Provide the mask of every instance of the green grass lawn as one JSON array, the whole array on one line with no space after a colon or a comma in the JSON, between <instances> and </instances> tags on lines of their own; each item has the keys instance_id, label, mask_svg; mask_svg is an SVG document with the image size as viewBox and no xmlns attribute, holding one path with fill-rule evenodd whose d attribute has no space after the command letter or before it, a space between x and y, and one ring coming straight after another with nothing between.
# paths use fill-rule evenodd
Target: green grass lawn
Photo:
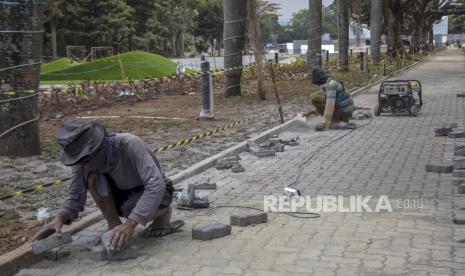
<instances>
[{"instance_id":1,"label":"green grass lawn","mask_svg":"<svg viewBox=\"0 0 465 276\"><path fill-rule=\"evenodd\" d=\"M41 64L41 74L46 74L67 69L73 66L79 65L80 64L76 62L72 62L70 59L66 58L61 58L45 64Z\"/></svg>"},{"instance_id":2,"label":"green grass lawn","mask_svg":"<svg viewBox=\"0 0 465 276\"><path fill-rule=\"evenodd\" d=\"M84 80L118 80L131 79L136 80L153 77L165 77L175 75L177 64L162 56L140 51L134 51L123 54L105 58L69 67L66 63L65 59L61 59L48 64L43 64L44 71L41 72L41 80L44 83L61 83L78 82Z\"/></svg>"}]
</instances>

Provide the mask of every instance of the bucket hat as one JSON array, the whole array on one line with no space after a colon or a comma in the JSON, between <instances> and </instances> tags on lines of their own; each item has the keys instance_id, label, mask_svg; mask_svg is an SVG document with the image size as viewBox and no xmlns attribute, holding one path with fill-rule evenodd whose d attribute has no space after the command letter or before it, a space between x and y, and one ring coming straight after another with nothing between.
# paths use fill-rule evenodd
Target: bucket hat
<instances>
[{"instance_id":1,"label":"bucket hat","mask_svg":"<svg viewBox=\"0 0 465 276\"><path fill-rule=\"evenodd\" d=\"M93 154L99 150L103 144L105 133L105 128L101 125L97 123L87 123L76 120L70 120L72 121L67 121L58 127L56 137L58 142L61 147L60 156L59 158L62 163L67 166L71 166L77 164L84 158Z\"/></svg>"}]
</instances>

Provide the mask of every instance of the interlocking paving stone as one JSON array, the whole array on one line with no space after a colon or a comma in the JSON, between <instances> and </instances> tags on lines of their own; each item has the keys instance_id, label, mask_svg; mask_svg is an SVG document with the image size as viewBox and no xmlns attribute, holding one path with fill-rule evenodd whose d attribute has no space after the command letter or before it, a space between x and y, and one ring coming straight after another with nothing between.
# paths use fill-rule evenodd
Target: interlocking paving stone
<instances>
[{"instance_id":1,"label":"interlocking paving stone","mask_svg":"<svg viewBox=\"0 0 465 276\"><path fill-rule=\"evenodd\" d=\"M61 238L54 234L45 239L33 242L32 245L32 252L35 254L39 254L49 250L53 249L62 245L67 244L72 242L72 238L70 233L64 232L65 233L61 233Z\"/></svg>"},{"instance_id":2,"label":"interlocking paving stone","mask_svg":"<svg viewBox=\"0 0 465 276\"><path fill-rule=\"evenodd\" d=\"M245 227L245 226L258 224L265 223L269 220L268 219L267 213L260 213L256 214L243 214L231 215L230 218L230 223L232 226L236 226Z\"/></svg>"},{"instance_id":3,"label":"interlocking paving stone","mask_svg":"<svg viewBox=\"0 0 465 276\"><path fill-rule=\"evenodd\" d=\"M204 241L218 238L226 236L231 234L231 226L229 225L218 223L214 223L216 224L211 224L198 226L192 229L192 238Z\"/></svg>"},{"instance_id":4,"label":"interlocking paving stone","mask_svg":"<svg viewBox=\"0 0 465 276\"><path fill-rule=\"evenodd\" d=\"M433 129L453 121L462 126L465 122L464 102L456 97L456 93L465 87L465 53L458 49L449 49L431 57L397 77L401 79L419 79L422 83L425 103L419 117L380 116L372 120L359 121L358 129L350 132L343 130L331 130L317 133L311 128L321 120L315 116L309 119L308 124L296 126L279 137L301 137L299 148L288 147L275 158L257 158L247 153L241 153L241 163L248 171L242 174L225 173L212 168L198 176L209 176L218 186L218 190L208 192L213 206L236 205L263 208L264 195L282 196L284 187L297 180L293 187L300 190L304 196L333 195L355 196L359 195L388 196L393 208L393 213L322 213L319 219L299 219L281 214L268 213L268 223L242 228L235 228L230 237L203 242L193 241L189 230L158 239L140 239L134 234L134 243L139 244L142 257L132 260L104 264L87 260L87 254L78 254L61 262L43 261L33 268L57 268L57 275L110 275L115 272L126 275L152 275L155 270L157 274L178 275L232 273L250 275L341 275L345 273L355 275L459 275L464 269L463 257L459 251L465 244L456 242L465 237L462 225L454 225L452 214L465 207L461 202L465 197L458 195L452 184L460 179L446 174L425 173L425 164L453 160L454 144L465 143L463 138L449 139L435 136ZM229 223L230 215L243 210L232 208L215 208L199 211L174 210L173 218L186 220L186 228L218 222ZM376 104L379 85L354 98L356 106L370 108ZM423 199L422 208L413 207L413 199ZM101 232L105 231L107 225L103 222L97 225ZM179 184L186 185L192 182L188 179ZM374 209L377 200L368 204ZM399 202L403 208L395 207ZM135 231L143 231L140 226Z\"/></svg>"},{"instance_id":5,"label":"interlocking paving stone","mask_svg":"<svg viewBox=\"0 0 465 276\"><path fill-rule=\"evenodd\" d=\"M452 173L454 169L454 165L450 164L427 164L425 167L426 172L445 173Z\"/></svg>"},{"instance_id":6,"label":"interlocking paving stone","mask_svg":"<svg viewBox=\"0 0 465 276\"><path fill-rule=\"evenodd\" d=\"M71 254L71 248L67 247L61 247L59 248L55 248L44 252L46 258L52 260L60 260L69 257Z\"/></svg>"}]
</instances>

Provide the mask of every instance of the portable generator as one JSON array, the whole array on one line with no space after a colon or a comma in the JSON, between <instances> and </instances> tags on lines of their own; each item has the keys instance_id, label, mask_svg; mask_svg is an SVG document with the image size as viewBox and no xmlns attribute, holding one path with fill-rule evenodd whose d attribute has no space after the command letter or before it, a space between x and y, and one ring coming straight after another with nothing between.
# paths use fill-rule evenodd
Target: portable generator
<instances>
[{"instance_id":1,"label":"portable generator","mask_svg":"<svg viewBox=\"0 0 465 276\"><path fill-rule=\"evenodd\" d=\"M377 117L384 113L399 114L408 114L414 117L418 115L421 110L423 104L422 99L422 90L421 83L417 80L395 80L391 81L384 81L381 83L378 95L378 103L375 108L374 112Z\"/></svg>"}]
</instances>

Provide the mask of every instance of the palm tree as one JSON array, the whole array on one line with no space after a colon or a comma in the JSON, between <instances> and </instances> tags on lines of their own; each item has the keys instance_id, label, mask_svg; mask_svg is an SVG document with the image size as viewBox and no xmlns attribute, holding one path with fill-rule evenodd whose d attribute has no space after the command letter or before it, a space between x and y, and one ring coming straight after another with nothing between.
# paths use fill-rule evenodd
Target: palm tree
<instances>
[{"instance_id":1,"label":"palm tree","mask_svg":"<svg viewBox=\"0 0 465 276\"><path fill-rule=\"evenodd\" d=\"M308 42L308 46L307 57L309 69L309 77L313 68L321 67L321 47L322 25L322 0L309 0L309 19Z\"/></svg>"},{"instance_id":2,"label":"palm tree","mask_svg":"<svg viewBox=\"0 0 465 276\"><path fill-rule=\"evenodd\" d=\"M370 23L370 38L371 42L370 47L371 56L373 65L378 65L380 61L380 57L381 37L382 33L383 11L383 0L371 0Z\"/></svg>"},{"instance_id":3,"label":"palm tree","mask_svg":"<svg viewBox=\"0 0 465 276\"><path fill-rule=\"evenodd\" d=\"M23 4L3 5L0 10L0 17L4 19L0 21L0 30L12 30L3 34L0 43L0 78L4 82L0 88L0 140L2 145L0 149L0 155L17 156L30 156L40 154L39 130L37 121L38 109L37 96L24 92L28 90L38 91L39 85L40 63L42 55L43 26L42 21L45 7L45 3L30 3ZM9 99L3 96L4 92L14 91L20 99Z\"/></svg>"},{"instance_id":4,"label":"palm tree","mask_svg":"<svg viewBox=\"0 0 465 276\"><path fill-rule=\"evenodd\" d=\"M245 38L245 30L247 19L247 0L224 0L224 64L226 71L228 68L241 67L242 65L242 54ZM225 80L225 97L236 96L241 96L241 84L242 68L224 72Z\"/></svg>"},{"instance_id":5,"label":"palm tree","mask_svg":"<svg viewBox=\"0 0 465 276\"><path fill-rule=\"evenodd\" d=\"M349 71L349 61L348 57L349 45L349 1L343 0L337 0L336 5L337 3L338 31L339 58L340 68L341 71Z\"/></svg>"}]
</instances>

